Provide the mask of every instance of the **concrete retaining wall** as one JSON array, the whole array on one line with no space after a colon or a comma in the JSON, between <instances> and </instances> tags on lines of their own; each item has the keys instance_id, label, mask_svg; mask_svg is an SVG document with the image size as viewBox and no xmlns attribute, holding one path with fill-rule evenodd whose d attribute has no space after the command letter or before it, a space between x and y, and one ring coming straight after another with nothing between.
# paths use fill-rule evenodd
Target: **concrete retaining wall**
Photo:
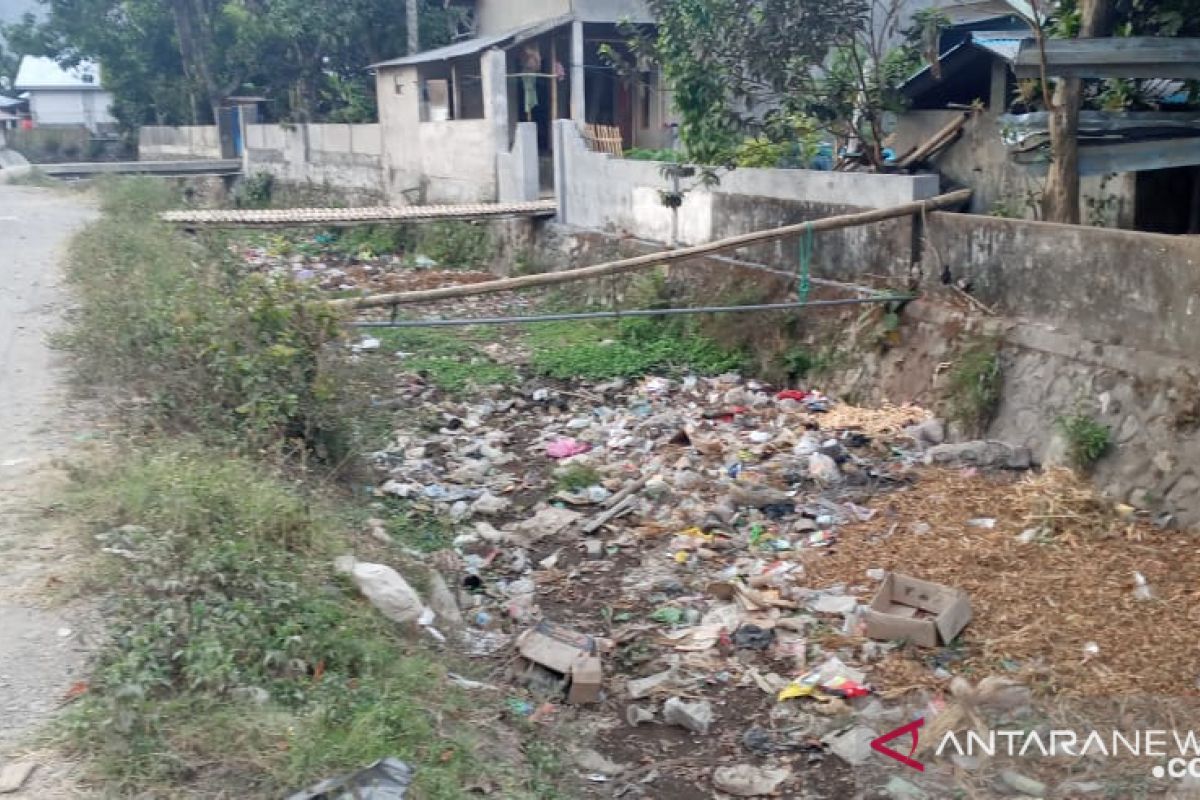
<instances>
[{"instance_id":1,"label":"concrete retaining wall","mask_svg":"<svg viewBox=\"0 0 1200 800\"><path fill-rule=\"evenodd\" d=\"M182 126L178 127L158 126L143 126L138 133L138 160L216 159L222 157L217 126Z\"/></svg>"},{"instance_id":2,"label":"concrete retaining wall","mask_svg":"<svg viewBox=\"0 0 1200 800\"><path fill-rule=\"evenodd\" d=\"M797 170L741 169L721 174L719 184L710 188L699 186L694 178L680 181L686 194L677 213L662 204L662 193L672 191L672 180L662 175L662 163L623 159L589 151L572 122L558 121L555 128L555 178L561 222L572 227L602 230L620 235L667 243L698 244L729 236L837 214L894 205L937 195L939 179L934 175L906 176ZM867 271L905 280L912 260L913 222L907 218L820 235L812 263L815 275L848 280ZM741 250L741 257L794 271L797 263L797 241L787 240Z\"/></svg>"}]
</instances>

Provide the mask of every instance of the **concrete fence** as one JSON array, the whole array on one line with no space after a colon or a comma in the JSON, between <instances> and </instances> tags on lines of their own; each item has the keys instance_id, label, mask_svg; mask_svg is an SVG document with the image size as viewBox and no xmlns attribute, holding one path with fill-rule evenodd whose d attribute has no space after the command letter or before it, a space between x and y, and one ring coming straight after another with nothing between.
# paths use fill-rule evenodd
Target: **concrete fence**
<instances>
[{"instance_id":1,"label":"concrete fence","mask_svg":"<svg viewBox=\"0 0 1200 800\"><path fill-rule=\"evenodd\" d=\"M283 182L326 184L343 191L381 194L383 189L382 144L379 124L350 125L346 124L275 125L249 125L246 129L246 154L249 172L268 172Z\"/></svg>"},{"instance_id":2,"label":"concrete fence","mask_svg":"<svg viewBox=\"0 0 1200 800\"><path fill-rule=\"evenodd\" d=\"M139 129L138 142L138 156L140 160L214 159L222 158L217 126L145 126Z\"/></svg>"},{"instance_id":3,"label":"concrete fence","mask_svg":"<svg viewBox=\"0 0 1200 800\"><path fill-rule=\"evenodd\" d=\"M572 121L555 122L555 179L560 221L573 227L595 229L662 243L698 244L733 235L785 225L836 214L895 205L935 196L940 188L936 175L909 176L770 169L738 169L721 174L718 185L704 188L695 177L681 179L682 205L675 211L663 204L663 194L674 191L674 181L662 173L663 163L625 159L589 151ZM812 266L833 278L852 279L863 272L904 273L911 264L914 226L910 219L894 219L874 225L822 234L818 243ZM794 269L798 260L795 240L745 248L739 255L750 260Z\"/></svg>"}]
</instances>

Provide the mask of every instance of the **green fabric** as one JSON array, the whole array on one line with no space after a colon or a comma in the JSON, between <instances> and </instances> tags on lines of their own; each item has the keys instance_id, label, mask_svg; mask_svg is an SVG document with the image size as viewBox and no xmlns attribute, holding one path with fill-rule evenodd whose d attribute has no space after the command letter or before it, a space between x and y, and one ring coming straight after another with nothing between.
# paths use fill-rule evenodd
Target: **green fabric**
<instances>
[{"instance_id":1,"label":"green fabric","mask_svg":"<svg viewBox=\"0 0 1200 800\"><path fill-rule=\"evenodd\" d=\"M811 261L815 247L815 237L812 225L808 223L800 240L798 251L797 287L799 302L808 302L811 284L810 272L811 268Z\"/></svg>"}]
</instances>

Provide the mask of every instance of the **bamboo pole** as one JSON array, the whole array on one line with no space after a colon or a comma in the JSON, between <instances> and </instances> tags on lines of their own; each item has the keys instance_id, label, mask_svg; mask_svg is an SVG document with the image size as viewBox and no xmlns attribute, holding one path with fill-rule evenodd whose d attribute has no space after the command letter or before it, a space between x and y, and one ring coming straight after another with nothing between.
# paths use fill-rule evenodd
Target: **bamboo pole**
<instances>
[{"instance_id":1,"label":"bamboo pole","mask_svg":"<svg viewBox=\"0 0 1200 800\"><path fill-rule=\"evenodd\" d=\"M459 298L520 289L553 285L607 276L670 263L799 235L810 229L814 232L824 232L869 224L890 219L963 204L969 200L972 190L964 189L927 199L875 210L835 216L730 237L706 244L690 246L661 253L653 253L578 269L517 277L475 284L334 300L329 302L335 307L353 309L375 308Z\"/></svg>"},{"instance_id":2,"label":"bamboo pole","mask_svg":"<svg viewBox=\"0 0 1200 800\"><path fill-rule=\"evenodd\" d=\"M903 169L921 162L940 147L946 141L957 134L966 124L974 112L968 111L963 111L940 129L935 134L896 164Z\"/></svg>"}]
</instances>

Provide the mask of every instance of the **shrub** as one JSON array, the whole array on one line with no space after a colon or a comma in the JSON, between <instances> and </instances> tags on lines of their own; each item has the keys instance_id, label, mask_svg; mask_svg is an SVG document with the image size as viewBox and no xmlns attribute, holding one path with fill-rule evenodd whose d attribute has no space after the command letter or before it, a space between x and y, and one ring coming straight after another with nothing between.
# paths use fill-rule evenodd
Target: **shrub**
<instances>
[{"instance_id":1,"label":"shrub","mask_svg":"<svg viewBox=\"0 0 1200 800\"><path fill-rule=\"evenodd\" d=\"M73 243L67 273L81 304L63 341L79 358L79 371L86 382L120 386L149 398L151 419L170 428L233 434L249 448L280 447L297 440L323 460L338 461L349 451L354 415L340 413L351 396L368 403L369 392L362 391L332 345L342 336L339 319L316 291L285 278L242 274L221 263L201 245L146 216L164 197L138 183L117 183L104 200L107 217L83 231Z\"/></svg>"},{"instance_id":2,"label":"shrub","mask_svg":"<svg viewBox=\"0 0 1200 800\"><path fill-rule=\"evenodd\" d=\"M266 208L271 205L275 192L275 186L276 182L273 174L263 171L259 171L241 179L234 190L233 201L236 208Z\"/></svg>"},{"instance_id":3,"label":"shrub","mask_svg":"<svg viewBox=\"0 0 1200 800\"><path fill-rule=\"evenodd\" d=\"M947 403L950 417L972 431L981 433L993 419L1001 398L1002 376L997 343L990 340L978 340L963 349L948 375L945 399Z\"/></svg>"},{"instance_id":4,"label":"shrub","mask_svg":"<svg viewBox=\"0 0 1200 800\"><path fill-rule=\"evenodd\" d=\"M455 221L446 221L424 224L418 227L412 247L413 254L427 256L443 267L478 267L486 265L492 258L494 251L490 230L487 226Z\"/></svg>"},{"instance_id":5,"label":"shrub","mask_svg":"<svg viewBox=\"0 0 1200 800\"><path fill-rule=\"evenodd\" d=\"M1076 468L1085 471L1091 469L1110 449L1112 445L1110 428L1083 414L1060 417L1055 421L1066 438L1069 458Z\"/></svg>"}]
</instances>

